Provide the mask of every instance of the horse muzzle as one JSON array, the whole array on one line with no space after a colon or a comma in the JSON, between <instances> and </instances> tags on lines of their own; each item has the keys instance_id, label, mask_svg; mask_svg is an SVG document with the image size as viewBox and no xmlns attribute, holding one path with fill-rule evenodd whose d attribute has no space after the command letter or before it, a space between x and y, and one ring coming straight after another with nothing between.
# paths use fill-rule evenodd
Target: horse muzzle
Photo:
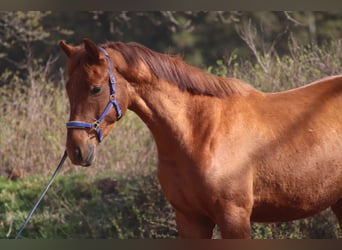
<instances>
[{"instance_id":1,"label":"horse muzzle","mask_svg":"<svg viewBox=\"0 0 342 250\"><path fill-rule=\"evenodd\" d=\"M91 166L95 159L95 145L91 144L87 144L81 147L81 146L70 147L72 148L67 147L67 152L69 157L73 164L78 165L80 165L86 167Z\"/></svg>"},{"instance_id":2,"label":"horse muzzle","mask_svg":"<svg viewBox=\"0 0 342 250\"><path fill-rule=\"evenodd\" d=\"M95 158L95 152L93 144L92 146L88 147L88 149L87 151L83 150L83 152L78 146L76 149L75 153L78 160L82 164L79 164L85 167L86 167L90 166L93 162Z\"/></svg>"}]
</instances>

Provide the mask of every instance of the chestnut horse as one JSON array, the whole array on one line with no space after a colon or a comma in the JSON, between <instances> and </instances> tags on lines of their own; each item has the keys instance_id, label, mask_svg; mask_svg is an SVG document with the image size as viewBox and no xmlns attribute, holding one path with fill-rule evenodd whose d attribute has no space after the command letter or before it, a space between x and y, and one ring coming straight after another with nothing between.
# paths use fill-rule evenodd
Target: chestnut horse
<instances>
[{"instance_id":1,"label":"chestnut horse","mask_svg":"<svg viewBox=\"0 0 342 250\"><path fill-rule=\"evenodd\" d=\"M331 206L342 227L342 75L325 78L303 87L278 93L263 93L238 79L217 77L185 63L181 58L158 53L135 43L108 42L99 46L87 38L80 46L73 46L61 41L60 45L67 57L66 71L68 78L66 88L70 103L70 120L68 127L66 146L68 155L74 164L88 166L94 161L96 148L101 140L108 135L117 120L129 109L136 113L149 128L157 145L158 159L158 176L163 192L175 210L179 236L183 238L211 238L214 226L218 224L223 238L250 238L250 222L270 222L287 221L311 216Z\"/></svg>"}]
</instances>

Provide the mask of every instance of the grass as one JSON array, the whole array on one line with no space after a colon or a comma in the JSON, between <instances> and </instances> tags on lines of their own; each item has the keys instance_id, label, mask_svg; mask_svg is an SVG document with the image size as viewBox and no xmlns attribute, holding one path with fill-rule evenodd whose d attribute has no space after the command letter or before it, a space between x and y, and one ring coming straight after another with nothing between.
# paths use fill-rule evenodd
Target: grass
<instances>
[{"instance_id":1,"label":"grass","mask_svg":"<svg viewBox=\"0 0 342 250\"><path fill-rule=\"evenodd\" d=\"M72 239L87 238L154 238L175 237L176 233L174 221L169 218L173 214L170 206L164 198L156 182L151 180L151 176L141 176L137 179L101 175L94 177L90 177L85 174L75 174L58 177L22 234L22 238ZM13 238L32 207L47 180L40 176L31 176L25 180L14 182L1 178L0 183L1 190L0 195L0 238Z\"/></svg>"},{"instance_id":2,"label":"grass","mask_svg":"<svg viewBox=\"0 0 342 250\"><path fill-rule=\"evenodd\" d=\"M156 176L157 167L156 150L153 139L147 128L135 114L129 111L99 147L96 165L88 169L73 166L68 160L23 234L23 238L171 238L177 236L174 215L172 209L162 194ZM14 79L11 84L0 88L0 175L0 238L13 238L48 180L64 150L68 104L63 86L56 85L47 79L37 77L37 79ZM242 61L236 54L207 69L218 75L228 75L242 79L265 91L279 91L300 86L323 77L336 74L342 74L342 40L337 40L319 47L314 45L292 46L291 54L280 57L275 54L258 54L259 58L254 64L250 61ZM337 222L329 209L310 219L300 220L289 223L253 224L253 238L342 238L340 230L336 227ZM6 178L6 170L14 167L20 168L26 173L24 179L13 182Z\"/></svg>"}]
</instances>

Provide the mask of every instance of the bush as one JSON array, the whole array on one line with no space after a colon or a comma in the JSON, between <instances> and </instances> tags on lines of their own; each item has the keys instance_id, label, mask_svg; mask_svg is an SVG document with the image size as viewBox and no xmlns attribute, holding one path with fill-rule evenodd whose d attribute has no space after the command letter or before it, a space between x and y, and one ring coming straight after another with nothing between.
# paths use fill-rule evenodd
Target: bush
<instances>
[{"instance_id":1,"label":"bush","mask_svg":"<svg viewBox=\"0 0 342 250\"><path fill-rule=\"evenodd\" d=\"M304 46L300 46L293 44L289 46L291 53L281 57L274 53L257 53L258 60L243 60L233 53L230 57L225 59L225 61L219 60L216 66L208 68L210 71L218 75L225 75L238 78L250 83L255 87L260 90L268 92L272 92L281 91L302 86L325 77L340 74L342 74L342 40L334 40L329 43L325 43L320 47L313 44L309 44Z\"/></svg>"}]
</instances>

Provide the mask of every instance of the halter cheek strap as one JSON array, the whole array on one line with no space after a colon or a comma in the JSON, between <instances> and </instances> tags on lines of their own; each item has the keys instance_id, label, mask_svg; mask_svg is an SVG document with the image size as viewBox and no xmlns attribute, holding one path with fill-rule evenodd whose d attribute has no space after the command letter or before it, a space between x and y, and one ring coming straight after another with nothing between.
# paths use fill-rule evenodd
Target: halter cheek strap
<instances>
[{"instance_id":1,"label":"halter cheek strap","mask_svg":"<svg viewBox=\"0 0 342 250\"><path fill-rule=\"evenodd\" d=\"M110 90L110 94L109 101L102 114L101 115L95 122L91 123L84 122L80 121L70 121L66 123L66 127L72 129L92 129L96 132L99 142L102 142L103 138L103 134L101 128L100 129L100 124L107 114L112 106L115 108L117 115L117 120L121 119L122 113L119 103L116 99L116 97L115 78L113 74L112 67L109 56L108 52L103 48L99 48L105 55L109 72L110 81L109 82Z\"/></svg>"}]
</instances>

